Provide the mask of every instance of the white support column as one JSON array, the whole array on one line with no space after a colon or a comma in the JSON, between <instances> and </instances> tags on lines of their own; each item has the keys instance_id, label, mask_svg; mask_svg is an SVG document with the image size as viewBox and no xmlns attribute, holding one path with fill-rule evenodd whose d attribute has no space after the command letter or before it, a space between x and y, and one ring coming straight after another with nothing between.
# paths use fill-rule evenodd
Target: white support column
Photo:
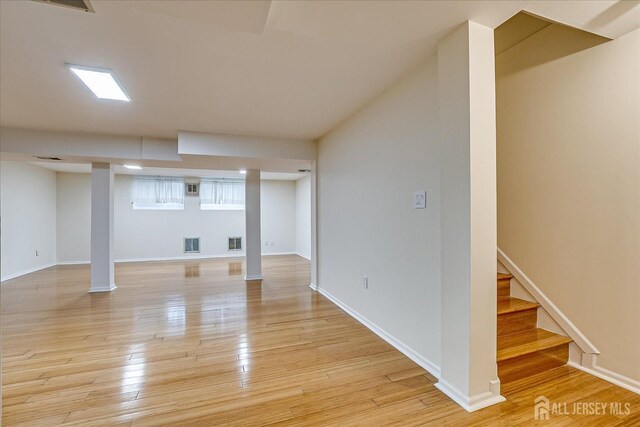
<instances>
[{"instance_id":1,"label":"white support column","mask_svg":"<svg viewBox=\"0 0 640 427\"><path fill-rule=\"evenodd\" d=\"M103 292L115 290L114 263L114 178L113 167L108 163L92 163L91 208L91 284L89 292Z\"/></svg>"},{"instance_id":2,"label":"white support column","mask_svg":"<svg viewBox=\"0 0 640 427\"><path fill-rule=\"evenodd\" d=\"M497 235L495 87L493 29L471 22L467 22L440 42L438 48L439 111L441 139L441 210L442 250L441 272L442 276L441 303L441 377L436 386L469 412L503 401L497 376L496 353L496 266Z\"/></svg>"},{"instance_id":3,"label":"white support column","mask_svg":"<svg viewBox=\"0 0 640 427\"><path fill-rule=\"evenodd\" d=\"M313 289L318 289L318 269L317 246L317 191L316 187L317 183L317 162L313 161L311 166L310 183L310 188L311 202L310 200L311 226L311 249L310 253L311 259L311 280L310 287Z\"/></svg>"},{"instance_id":4,"label":"white support column","mask_svg":"<svg viewBox=\"0 0 640 427\"><path fill-rule=\"evenodd\" d=\"M260 170L247 170L245 184L245 220L246 226L245 235L246 241L245 245L246 249L246 271L245 280L262 280L261 265L261 220L260 197Z\"/></svg>"}]
</instances>

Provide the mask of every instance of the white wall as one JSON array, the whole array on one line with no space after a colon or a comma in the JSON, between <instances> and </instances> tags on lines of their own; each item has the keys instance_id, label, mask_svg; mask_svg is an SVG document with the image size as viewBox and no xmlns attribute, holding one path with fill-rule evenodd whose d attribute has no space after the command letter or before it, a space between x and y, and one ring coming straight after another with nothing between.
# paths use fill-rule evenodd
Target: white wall
<instances>
[{"instance_id":1,"label":"white wall","mask_svg":"<svg viewBox=\"0 0 640 427\"><path fill-rule=\"evenodd\" d=\"M296 186L295 181L275 180L261 180L261 220L262 254L277 253L296 253Z\"/></svg>"},{"instance_id":2,"label":"white wall","mask_svg":"<svg viewBox=\"0 0 640 427\"><path fill-rule=\"evenodd\" d=\"M90 261L91 243L90 239L91 227L91 178L90 174L57 173L57 262L84 261Z\"/></svg>"},{"instance_id":3,"label":"white wall","mask_svg":"<svg viewBox=\"0 0 640 427\"><path fill-rule=\"evenodd\" d=\"M156 258L209 257L235 255L242 256L245 252L227 252L227 237L244 236L244 211L200 211L198 197L186 197L184 211L132 210L130 187L132 180L131 176L117 175L115 181L114 201L115 219L115 260L126 260ZM91 182L89 174L58 173L58 262L87 262L90 258L90 198ZM262 207L263 223L262 227L263 253L295 253L295 181L262 181ZM183 254L183 237L201 237L201 253L192 255ZM274 245L265 245L266 240Z\"/></svg>"},{"instance_id":4,"label":"white wall","mask_svg":"<svg viewBox=\"0 0 640 427\"><path fill-rule=\"evenodd\" d=\"M318 273L319 287L411 349L414 353L436 365L440 365L440 195L440 173L438 140L437 63L433 56L427 62L387 91L321 140L318 146ZM412 209L413 192L419 190L427 190L427 209ZM362 276L369 276L369 289L364 289Z\"/></svg>"},{"instance_id":5,"label":"white wall","mask_svg":"<svg viewBox=\"0 0 640 427\"><path fill-rule=\"evenodd\" d=\"M618 39L587 49L590 40L577 31L558 25L552 25L497 57L498 191L498 245L601 352L598 365L640 382L640 241L640 29Z\"/></svg>"},{"instance_id":6,"label":"white wall","mask_svg":"<svg viewBox=\"0 0 640 427\"><path fill-rule=\"evenodd\" d=\"M1 276L3 280L51 265L56 262L56 176L55 172L24 163L1 161L0 166L1 248ZM36 257L36 249L40 255Z\"/></svg>"},{"instance_id":7,"label":"white wall","mask_svg":"<svg viewBox=\"0 0 640 427\"><path fill-rule=\"evenodd\" d=\"M308 175L296 181L296 253L304 258L311 259L311 177Z\"/></svg>"}]
</instances>

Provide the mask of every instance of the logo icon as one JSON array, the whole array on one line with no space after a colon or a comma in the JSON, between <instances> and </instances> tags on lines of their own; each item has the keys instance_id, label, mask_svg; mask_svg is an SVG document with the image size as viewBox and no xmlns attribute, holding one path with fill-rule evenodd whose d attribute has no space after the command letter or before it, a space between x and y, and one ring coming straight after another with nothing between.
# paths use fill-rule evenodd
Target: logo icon
<instances>
[{"instance_id":1,"label":"logo icon","mask_svg":"<svg viewBox=\"0 0 640 427\"><path fill-rule=\"evenodd\" d=\"M544 396L538 396L534 402L534 420L549 420L549 399Z\"/></svg>"}]
</instances>

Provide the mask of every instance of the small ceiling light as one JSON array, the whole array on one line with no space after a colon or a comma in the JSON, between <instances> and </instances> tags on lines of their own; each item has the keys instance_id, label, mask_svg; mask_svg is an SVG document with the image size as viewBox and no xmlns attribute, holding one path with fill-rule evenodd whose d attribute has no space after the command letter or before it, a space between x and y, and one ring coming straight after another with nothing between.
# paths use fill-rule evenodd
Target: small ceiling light
<instances>
[{"instance_id":1,"label":"small ceiling light","mask_svg":"<svg viewBox=\"0 0 640 427\"><path fill-rule=\"evenodd\" d=\"M248 172L244 169L242 169L239 171L239 173L244 175Z\"/></svg>"},{"instance_id":2,"label":"small ceiling light","mask_svg":"<svg viewBox=\"0 0 640 427\"><path fill-rule=\"evenodd\" d=\"M113 71L108 69L67 64L66 65L98 98L103 99L117 100L129 102L130 98L126 93L123 86Z\"/></svg>"},{"instance_id":3,"label":"small ceiling light","mask_svg":"<svg viewBox=\"0 0 640 427\"><path fill-rule=\"evenodd\" d=\"M142 170L142 167L137 165L124 165L125 168L133 170Z\"/></svg>"}]
</instances>

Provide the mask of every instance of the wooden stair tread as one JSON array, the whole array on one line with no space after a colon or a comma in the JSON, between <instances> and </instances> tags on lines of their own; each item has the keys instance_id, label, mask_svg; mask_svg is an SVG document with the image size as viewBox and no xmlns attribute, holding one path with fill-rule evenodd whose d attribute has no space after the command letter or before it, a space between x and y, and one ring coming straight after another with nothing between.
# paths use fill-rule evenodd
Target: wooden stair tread
<instances>
[{"instance_id":1,"label":"wooden stair tread","mask_svg":"<svg viewBox=\"0 0 640 427\"><path fill-rule=\"evenodd\" d=\"M497 362L502 361L537 352L538 351L557 347L572 342L570 338L539 328L529 330L521 331L510 335L498 336L497 345Z\"/></svg>"},{"instance_id":2,"label":"wooden stair tread","mask_svg":"<svg viewBox=\"0 0 640 427\"><path fill-rule=\"evenodd\" d=\"M513 278L514 276L510 274L501 273L497 273L497 280L509 280Z\"/></svg>"},{"instance_id":3,"label":"wooden stair tread","mask_svg":"<svg viewBox=\"0 0 640 427\"><path fill-rule=\"evenodd\" d=\"M529 310L538 308L539 304L532 302L516 298L510 297L499 297L497 301L497 313L498 315L517 312Z\"/></svg>"}]
</instances>

